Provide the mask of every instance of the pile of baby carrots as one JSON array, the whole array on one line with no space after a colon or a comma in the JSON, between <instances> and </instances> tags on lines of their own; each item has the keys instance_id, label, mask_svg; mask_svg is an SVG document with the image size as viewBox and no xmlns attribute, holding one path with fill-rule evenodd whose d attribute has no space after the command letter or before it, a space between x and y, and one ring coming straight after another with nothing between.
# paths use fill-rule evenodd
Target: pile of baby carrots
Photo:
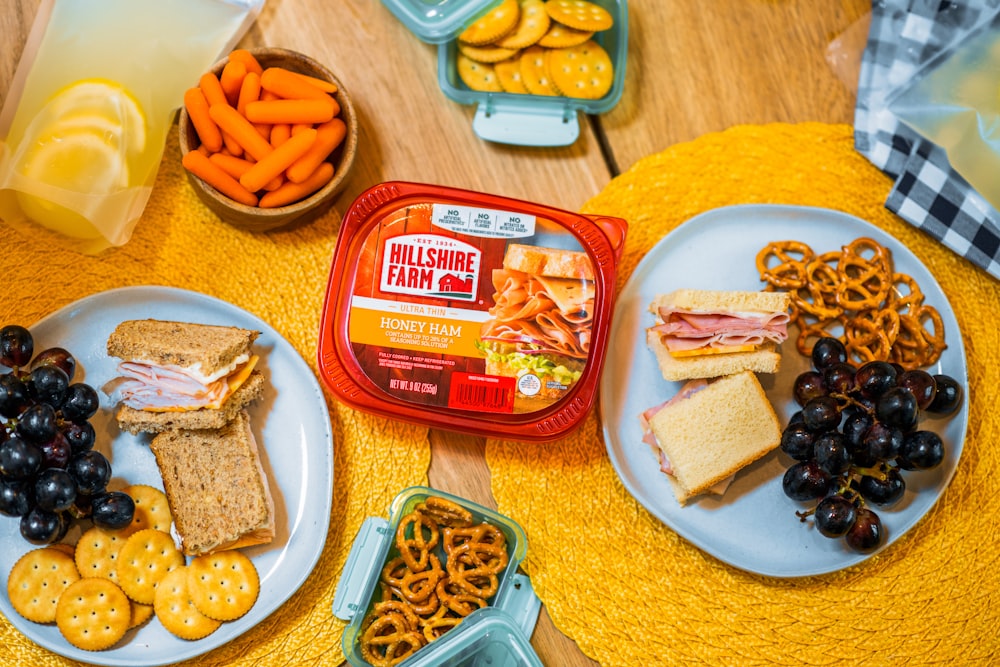
<instances>
[{"instance_id":1,"label":"pile of baby carrots","mask_svg":"<svg viewBox=\"0 0 1000 667\"><path fill-rule=\"evenodd\" d=\"M330 82L279 67L263 68L250 51L238 49L230 53L226 64L218 76L210 71L201 76L198 85L185 91L184 104L201 146L186 152L181 161L185 168L226 196L245 205L269 208L285 206L307 197L321 188L334 176L334 166L326 159L344 139L347 127L340 115L340 107L334 96L338 89Z\"/></svg>"}]
</instances>

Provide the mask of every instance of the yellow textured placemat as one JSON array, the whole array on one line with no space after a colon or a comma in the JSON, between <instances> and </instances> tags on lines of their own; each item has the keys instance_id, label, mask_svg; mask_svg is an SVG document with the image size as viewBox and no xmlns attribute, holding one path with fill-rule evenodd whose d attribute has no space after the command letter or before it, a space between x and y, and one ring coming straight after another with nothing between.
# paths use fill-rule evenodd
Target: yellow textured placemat
<instances>
[{"instance_id":1,"label":"yellow textured placemat","mask_svg":"<svg viewBox=\"0 0 1000 667\"><path fill-rule=\"evenodd\" d=\"M639 161L584 206L585 212L618 215L630 222L619 288L654 244L689 217L717 207L746 203L777 203L829 207L875 223L904 243L932 270L947 295L963 332L969 367L970 426L957 473L938 503L908 534L880 554L846 571L788 581L746 573L704 554L646 512L623 488L605 452L595 411L578 432L558 442L541 447L490 441L486 450L498 509L518 520L528 533L529 551L524 566L555 624L601 665L802 665L991 664L999 656L1000 528L993 502L1000 495L998 387L1000 283L887 211L883 206L891 182L853 149L852 128L843 124L740 126L677 146Z\"/></svg>"},{"instance_id":2,"label":"yellow textured placemat","mask_svg":"<svg viewBox=\"0 0 1000 667\"><path fill-rule=\"evenodd\" d=\"M175 286L215 296L247 310L272 325L317 372L316 352L320 314L339 221L334 209L308 226L265 234L244 233L224 223L202 205L189 186L180 165L176 126L170 135L151 198L129 244L106 255L90 258L55 248L19 234L0 224L3 246L0 256L0 322L27 325L79 298L111 288L149 284ZM337 581L358 528L367 516L386 516L391 499L406 486L426 484L430 450L425 429L365 416L332 401L328 396L334 430L334 494L327 541L318 564L303 586L274 614L240 638L188 663L202 665L337 665L343 660L340 638L345 624L332 616L331 607ZM0 665L60 665L77 664L36 646L0 616ZM335 209L351 203L340 201Z\"/></svg>"}]
</instances>

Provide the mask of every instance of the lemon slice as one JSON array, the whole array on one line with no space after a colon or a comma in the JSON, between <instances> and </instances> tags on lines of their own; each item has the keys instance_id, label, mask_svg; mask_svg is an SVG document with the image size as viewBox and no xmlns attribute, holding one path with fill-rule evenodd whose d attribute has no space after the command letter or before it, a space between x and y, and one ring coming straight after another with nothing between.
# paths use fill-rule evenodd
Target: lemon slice
<instances>
[{"instance_id":1,"label":"lemon slice","mask_svg":"<svg viewBox=\"0 0 1000 667\"><path fill-rule=\"evenodd\" d=\"M56 124L63 122L75 122L68 119L91 118L100 118L118 127L120 135L125 138L128 152L140 152L145 148L147 131L146 117L136 99L123 87L111 81L99 79L84 79L68 86L57 93L48 104L46 111Z\"/></svg>"}]
</instances>

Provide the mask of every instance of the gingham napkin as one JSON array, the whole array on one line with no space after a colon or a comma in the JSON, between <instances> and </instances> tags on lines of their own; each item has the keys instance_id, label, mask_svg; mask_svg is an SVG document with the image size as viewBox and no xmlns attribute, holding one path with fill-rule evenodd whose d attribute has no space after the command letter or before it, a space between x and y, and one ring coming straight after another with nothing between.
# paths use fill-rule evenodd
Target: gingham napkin
<instances>
[{"instance_id":1,"label":"gingham napkin","mask_svg":"<svg viewBox=\"0 0 1000 667\"><path fill-rule=\"evenodd\" d=\"M994 276L1000 278L1000 212L984 199L950 165L945 151L904 124L889 109L888 100L893 92L912 78L922 65L949 46L1000 14L1000 0L873 0L870 31L860 70L854 128L856 149L895 181L886 203L887 208Z\"/></svg>"}]
</instances>

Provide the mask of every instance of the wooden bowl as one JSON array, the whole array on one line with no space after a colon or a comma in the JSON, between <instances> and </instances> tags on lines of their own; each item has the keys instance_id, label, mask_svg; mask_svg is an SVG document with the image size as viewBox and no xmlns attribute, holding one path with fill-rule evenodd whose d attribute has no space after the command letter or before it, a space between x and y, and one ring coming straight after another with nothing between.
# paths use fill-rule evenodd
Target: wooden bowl
<instances>
[{"instance_id":1,"label":"wooden bowl","mask_svg":"<svg viewBox=\"0 0 1000 667\"><path fill-rule=\"evenodd\" d=\"M308 222L325 212L344 188L356 155L358 138L357 118L350 96L340 81L327 68L308 56L282 48L249 49L263 68L281 67L328 81L336 85L337 91L334 96L340 107L340 115L347 127L345 138L327 159L334 167L334 176L325 186L308 197L283 207L267 208L248 206L229 198L190 172L186 172L189 181L200 199L223 220L237 227L256 232L272 230L297 222ZM179 117L179 143L182 158L188 151L198 148L201 142L183 105ZM229 58L215 64L211 69L218 77Z\"/></svg>"}]
</instances>

